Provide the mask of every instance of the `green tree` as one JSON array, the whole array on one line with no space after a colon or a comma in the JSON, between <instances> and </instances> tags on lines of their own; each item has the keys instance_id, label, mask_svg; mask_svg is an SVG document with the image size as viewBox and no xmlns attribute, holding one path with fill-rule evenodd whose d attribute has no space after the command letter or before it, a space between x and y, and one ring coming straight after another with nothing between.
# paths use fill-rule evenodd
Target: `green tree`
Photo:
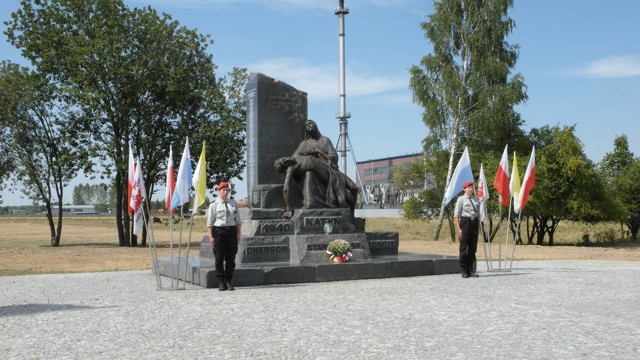
<instances>
[{"instance_id":1,"label":"green tree","mask_svg":"<svg viewBox=\"0 0 640 360\"><path fill-rule=\"evenodd\" d=\"M15 163L13 158L6 156L2 156L0 159L0 190L3 190L5 186L4 183L10 176L13 172L15 168ZM10 130L8 120L3 117L0 117L0 153L7 154L9 150L11 142L9 136ZM3 203L2 199L2 195L0 193L0 204Z\"/></svg>"},{"instance_id":2,"label":"green tree","mask_svg":"<svg viewBox=\"0 0 640 360\"><path fill-rule=\"evenodd\" d=\"M14 184L20 184L20 188L35 204L43 202L46 209L50 230L51 246L59 246L62 230L62 211L64 188L76 175L83 164L87 154L80 148L76 147L65 127L74 116L73 110L57 94L57 88L45 77L38 73L8 62L1 62L0 67L0 117L5 125L6 137L2 140L11 142L0 146L7 151L2 156L14 159L16 165ZM54 223L52 212L54 206L58 208L57 222Z\"/></svg>"},{"instance_id":3,"label":"green tree","mask_svg":"<svg viewBox=\"0 0 640 360\"><path fill-rule=\"evenodd\" d=\"M130 10L119 0L98 0L91 2L80 0L21 0L22 8L13 14L6 31L10 42L41 72L60 84L67 100L75 105L82 114L75 123L76 137L83 146L94 150L93 156L103 165L105 177L112 179L117 193L116 215L120 246L136 246L136 239L130 239L130 222L127 213L128 143L132 144L136 154L141 154L147 194L153 194L155 183L164 181L169 145L182 148L188 135L193 154L199 154L202 142L206 140L208 169L216 169L207 175L209 187L219 179L227 179L238 176L244 167L241 157L244 149L244 115L239 106L242 102L246 69L235 69L228 77L216 78L216 67L207 49L212 42L209 37L182 27L167 14L160 15L150 7Z\"/></svg>"},{"instance_id":4,"label":"green tree","mask_svg":"<svg viewBox=\"0 0 640 360\"><path fill-rule=\"evenodd\" d=\"M536 183L528 204L522 214L525 218L525 225L529 227L529 217L534 219L527 236L530 244L536 236L536 244L543 245L544 237L548 235L548 244L553 246L555 230L562 220L582 221L591 223L602 220L610 220L616 218L619 211L619 207L608 194L602 178L596 170L595 164L586 157L583 150L583 145L575 135L575 126L561 128L557 126L553 127L546 127L531 130L531 137L536 141Z\"/></svg>"},{"instance_id":5,"label":"green tree","mask_svg":"<svg viewBox=\"0 0 640 360\"><path fill-rule=\"evenodd\" d=\"M512 6L513 0L466 1L462 0L442 0L434 3L435 11L421 26L433 48L433 53L423 57L419 66L412 66L410 70L410 86L413 92L414 101L424 107L423 120L429 130L429 134L424 141L427 156L446 147L449 154L448 171L446 175L445 189L450 181L456 159L464 145L479 147L475 150L490 151L500 154L505 144L521 131L522 120L512 107L526 100L525 85L521 74L509 77L518 57L518 46L507 44L506 38L515 26L514 21L507 16L507 9ZM443 201L440 205L440 216L434 236L437 240L444 217L446 205Z\"/></svg>"},{"instance_id":6,"label":"green tree","mask_svg":"<svg viewBox=\"0 0 640 360\"><path fill-rule=\"evenodd\" d=\"M100 184L79 184L74 187L72 193L73 205L94 205L97 212L107 212L109 208L115 205L115 197L112 198L113 193L107 184L102 183Z\"/></svg>"},{"instance_id":7,"label":"green tree","mask_svg":"<svg viewBox=\"0 0 640 360\"><path fill-rule=\"evenodd\" d=\"M424 218L424 212L425 214L423 203L418 197L411 197L402 204L401 208L401 212L403 217L408 220L418 220Z\"/></svg>"},{"instance_id":8,"label":"green tree","mask_svg":"<svg viewBox=\"0 0 640 360\"><path fill-rule=\"evenodd\" d=\"M427 175L425 167L425 162L422 160L416 160L407 164L394 166L391 176L394 189L404 191L420 187L424 193L424 189L427 185ZM404 201L401 207L401 212L403 217L409 220L417 220L425 217L426 213L424 208L425 206L421 198L416 197L412 197Z\"/></svg>"},{"instance_id":9,"label":"green tree","mask_svg":"<svg viewBox=\"0 0 640 360\"><path fill-rule=\"evenodd\" d=\"M599 165L599 169L607 185L608 191L615 199L623 210L619 221L629 229L632 241L637 242L640 228L640 198L637 197L640 192L640 182L637 181L640 177L640 159L636 158L633 153L629 150L628 140L626 135L619 135L614 141L614 151L606 154Z\"/></svg>"}]
</instances>

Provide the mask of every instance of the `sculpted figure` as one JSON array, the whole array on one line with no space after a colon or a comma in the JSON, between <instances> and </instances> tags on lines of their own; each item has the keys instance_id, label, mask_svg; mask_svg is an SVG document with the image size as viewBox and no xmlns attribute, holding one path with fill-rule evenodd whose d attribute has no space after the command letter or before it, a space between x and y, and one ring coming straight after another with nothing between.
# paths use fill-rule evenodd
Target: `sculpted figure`
<instances>
[{"instance_id":1,"label":"sculpted figure","mask_svg":"<svg viewBox=\"0 0 640 360\"><path fill-rule=\"evenodd\" d=\"M293 214L290 198L293 182L303 183L303 208L350 208L353 212L357 196L357 188L355 182L339 171L337 163L338 158L337 153L331 141L320 133L316 123L312 120L308 120L305 124L305 138L299 145L295 152L289 157L284 157L277 160L274 165L275 169L280 172L285 172L285 178L283 194L286 207L283 218L291 218Z\"/></svg>"}]
</instances>

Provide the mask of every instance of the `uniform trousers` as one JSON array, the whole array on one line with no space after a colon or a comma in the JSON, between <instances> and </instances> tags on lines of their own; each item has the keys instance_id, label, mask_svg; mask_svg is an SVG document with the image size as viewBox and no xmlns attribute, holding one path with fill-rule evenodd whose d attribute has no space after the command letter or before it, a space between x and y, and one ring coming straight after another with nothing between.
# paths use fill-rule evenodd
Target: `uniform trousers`
<instances>
[{"instance_id":1,"label":"uniform trousers","mask_svg":"<svg viewBox=\"0 0 640 360\"><path fill-rule=\"evenodd\" d=\"M215 240L215 244L213 249L215 260L216 275L218 279L229 282L233 276L233 273L236 266L235 259L238 250L237 237L237 226L226 226L224 227L213 227L213 235Z\"/></svg>"},{"instance_id":2,"label":"uniform trousers","mask_svg":"<svg viewBox=\"0 0 640 360\"><path fill-rule=\"evenodd\" d=\"M461 217L460 220L460 227L462 231L462 235L460 239L459 256L460 265L463 272L471 273L473 269L472 268L476 260L476 254L479 231L479 218Z\"/></svg>"}]
</instances>

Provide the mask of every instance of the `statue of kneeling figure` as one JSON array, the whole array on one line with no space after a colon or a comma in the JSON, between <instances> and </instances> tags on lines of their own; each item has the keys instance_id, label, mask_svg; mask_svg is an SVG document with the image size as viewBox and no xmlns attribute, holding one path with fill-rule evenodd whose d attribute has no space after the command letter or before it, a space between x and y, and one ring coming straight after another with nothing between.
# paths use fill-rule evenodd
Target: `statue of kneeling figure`
<instances>
[{"instance_id":1,"label":"statue of kneeling figure","mask_svg":"<svg viewBox=\"0 0 640 360\"><path fill-rule=\"evenodd\" d=\"M354 211L358 192L356 184L348 177L339 171L337 163L338 158L337 153L331 141L320 133L316 123L312 120L307 120L305 124L305 138L299 145L295 152L289 157L278 158L275 162L274 167L279 172L285 172L285 177L283 193L286 208L282 217L289 220L293 215L293 209L291 203L292 182L301 183L303 187L303 208L348 208Z\"/></svg>"}]
</instances>

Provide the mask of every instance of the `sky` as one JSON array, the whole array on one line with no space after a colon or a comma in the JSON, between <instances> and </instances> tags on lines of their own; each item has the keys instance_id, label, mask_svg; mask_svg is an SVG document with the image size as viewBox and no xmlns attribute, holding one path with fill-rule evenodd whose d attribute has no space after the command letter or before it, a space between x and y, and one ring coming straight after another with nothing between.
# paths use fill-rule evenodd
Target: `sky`
<instances>
[{"instance_id":1,"label":"sky","mask_svg":"<svg viewBox=\"0 0 640 360\"><path fill-rule=\"evenodd\" d=\"M613 150L613 141L618 135L627 134L631 152L640 157L640 135L636 129L640 111L640 28L637 24L640 0L516 0L508 14L517 24L507 41L520 47L519 59L513 72L523 74L529 100L516 108L525 122L525 130L549 125L576 126L576 135L583 142L585 154L596 163ZM183 26L211 36L215 43L209 47L221 77L235 67L245 67L250 72L259 72L287 83L308 94L308 116L317 122L321 132L336 142L339 136L339 60L337 0L124 0L130 8L149 6L169 14ZM345 17L346 111L352 115L347 126L350 146L348 176L355 178L355 162L421 152L421 142L428 132L421 119L423 108L413 103L408 70L432 50L419 25L433 12L433 2L428 0L344 0L349 12ZM28 65L17 50L7 43L5 35L0 35L0 59ZM19 6L19 0L3 0L0 4L0 20L6 21ZM4 205L21 205L31 203L19 195L3 191ZM64 202L71 201L71 187L89 181L81 176L67 188ZM240 199L247 195L245 182L233 178ZM164 194L164 185L158 183L156 199ZM181 145L176 145L174 155L182 152Z\"/></svg>"}]
</instances>

